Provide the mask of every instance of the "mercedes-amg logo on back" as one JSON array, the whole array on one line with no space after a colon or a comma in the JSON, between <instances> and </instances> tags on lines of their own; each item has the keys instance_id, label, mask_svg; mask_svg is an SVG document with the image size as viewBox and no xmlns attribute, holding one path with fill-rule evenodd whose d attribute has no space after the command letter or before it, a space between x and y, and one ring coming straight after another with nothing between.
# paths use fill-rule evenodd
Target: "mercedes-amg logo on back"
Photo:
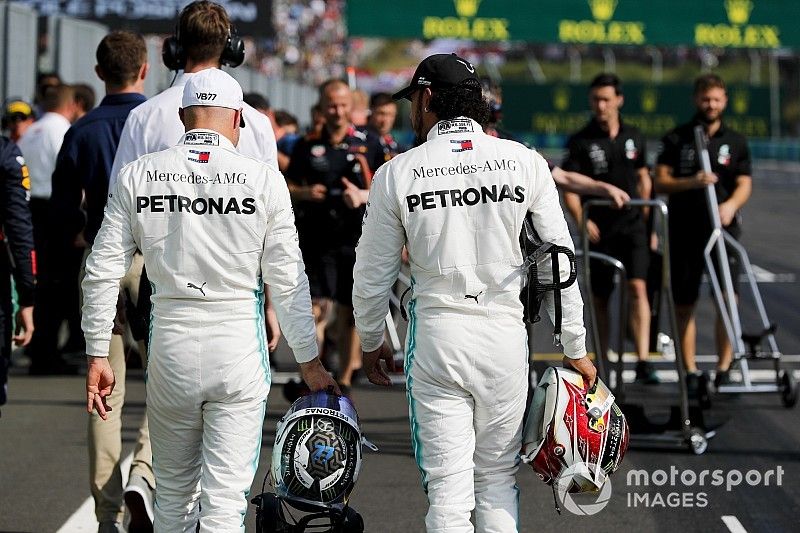
<instances>
[{"instance_id":1,"label":"mercedes-amg logo on back","mask_svg":"<svg viewBox=\"0 0 800 533\"><path fill-rule=\"evenodd\" d=\"M203 288L206 284L206 282L203 282L201 286L199 286L199 287L194 284L190 282L190 283L187 284L187 288L191 288L199 290L203 295L203 296L207 296L206 295L204 291Z\"/></svg>"}]
</instances>

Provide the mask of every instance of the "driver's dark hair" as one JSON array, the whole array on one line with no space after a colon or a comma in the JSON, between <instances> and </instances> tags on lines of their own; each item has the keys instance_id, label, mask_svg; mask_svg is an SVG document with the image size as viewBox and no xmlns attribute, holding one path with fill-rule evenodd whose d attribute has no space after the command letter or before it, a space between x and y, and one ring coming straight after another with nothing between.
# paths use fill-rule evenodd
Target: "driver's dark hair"
<instances>
[{"instance_id":1,"label":"driver's dark hair","mask_svg":"<svg viewBox=\"0 0 800 533\"><path fill-rule=\"evenodd\" d=\"M487 101L483 98L482 87L478 80L468 79L457 86L433 90L430 106L430 111L434 113L439 120L448 120L463 116L476 121L484 129L490 120L490 111Z\"/></svg>"}]
</instances>

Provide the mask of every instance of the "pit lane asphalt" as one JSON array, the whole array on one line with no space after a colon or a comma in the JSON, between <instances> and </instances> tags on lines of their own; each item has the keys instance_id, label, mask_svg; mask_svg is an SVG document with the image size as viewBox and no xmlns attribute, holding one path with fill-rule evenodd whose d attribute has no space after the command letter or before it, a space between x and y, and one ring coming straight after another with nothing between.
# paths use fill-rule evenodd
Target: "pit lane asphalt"
<instances>
[{"instance_id":1,"label":"pit lane asphalt","mask_svg":"<svg viewBox=\"0 0 800 533\"><path fill-rule=\"evenodd\" d=\"M734 515L746 531L783 532L796 531L800 513L800 488L795 480L800 476L800 429L797 411L783 408L775 394L716 397L707 417L710 422L723 422L705 455L695 456L682 449L667 451L638 449L630 450L621 469L611 478L613 491L608 506L595 516L576 516L564 510L560 516L554 511L552 490L541 482L524 464L518 476L521 493L520 532L561 532L578 528L601 532L640 531L729 531L721 517ZM89 496L83 377L27 377L19 367L11 375L8 405L2 407L0 422L0 532L56 532ZM386 390L366 385L355 388L353 393L366 435L382 449L378 454L365 450L364 466L351 503L365 518L367 532L423 532L426 503L411 450L405 396L402 385ZM746 212L744 242L754 263L773 273L800 275L800 249L796 247L800 192L789 190L757 191ZM729 491L722 487L704 485L638 486L627 478L629 471L643 469L652 475L660 469L669 473L672 466L680 473L720 469L727 476L732 470L765 472L782 468L782 485L753 486L745 482ZM796 282L764 283L761 287L770 316L779 323L778 342L784 354L800 354L800 316L797 312L800 285ZM124 455L131 452L144 407L144 385L141 371L129 372L128 399L123 418ZM271 391L264 428L261 461L251 494L258 494L270 459L275 423L288 407L277 384ZM536 352L553 352L546 330L536 326ZM712 353L712 342L707 328L700 327L699 353ZM699 311L699 324L712 324L711 305L704 302ZM291 369L285 346L275 355L280 368ZM247 520L248 532L253 530L254 518L252 508ZM660 363L658 368L669 369L669 363ZM796 370L800 365L791 362L787 366Z\"/></svg>"}]
</instances>

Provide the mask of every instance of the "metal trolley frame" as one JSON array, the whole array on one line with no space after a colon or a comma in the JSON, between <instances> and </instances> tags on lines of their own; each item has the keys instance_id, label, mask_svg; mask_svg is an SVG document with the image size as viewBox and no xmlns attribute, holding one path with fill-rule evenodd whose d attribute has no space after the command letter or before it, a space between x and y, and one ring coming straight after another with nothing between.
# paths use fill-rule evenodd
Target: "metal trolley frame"
<instances>
[{"instance_id":1,"label":"metal trolley frame","mask_svg":"<svg viewBox=\"0 0 800 533\"><path fill-rule=\"evenodd\" d=\"M776 326L769 321L750 261L744 247L722 228L714 183L705 187L707 204L712 224L712 233L704 251L705 262L713 292L715 303L734 353L732 367L739 366L742 376L742 384L726 384L718 387L717 393L779 393L784 407L793 408L798 398L797 386L790 370L781 371L780 362L781 355L775 339ZM763 329L757 334L743 334L738 305L728 261L728 245L738 258L745 274ZM753 383L748 363L749 359L772 360L776 374L774 382ZM695 143L704 172L711 173L712 169L707 145L708 141L703 126L699 125L694 129ZM718 277L713 259L715 254L720 271ZM761 347L766 338L769 348L765 350Z\"/></svg>"},{"instance_id":2,"label":"metal trolley frame","mask_svg":"<svg viewBox=\"0 0 800 533\"><path fill-rule=\"evenodd\" d=\"M680 422L680 429L655 433L647 433L631 434L631 443L648 447L681 446L686 445L693 453L699 455L706 451L709 439L715 435L715 431L707 431L691 419L683 351L680 342L675 342L676 368L678 375L678 387ZM596 199L584 203L583 219L581 225L584 274L587 290L587 297L598 369L603 377L608 381L608 375L605 371L606 354L599 354L600 339L591 287L591 259L599 260L615 268L625 281L625 269L621 262L607 255L590 251L587 227L589 213L592 207L614 205L610 200ZM661 301L666 301L670 329L674 338L678 338L679 332L672 293L669 252L668 209L662 200L631 200L626 205L632 207L640 207L649 206L659 210L662 216L661 235L663 252L662 259L663 264L661 284L662 294ZM620 400L624 398L623 359L627 312L625 284L621 282L620 323L618 339L618 355L614 393Z\"/></svg>"}]
</instances>

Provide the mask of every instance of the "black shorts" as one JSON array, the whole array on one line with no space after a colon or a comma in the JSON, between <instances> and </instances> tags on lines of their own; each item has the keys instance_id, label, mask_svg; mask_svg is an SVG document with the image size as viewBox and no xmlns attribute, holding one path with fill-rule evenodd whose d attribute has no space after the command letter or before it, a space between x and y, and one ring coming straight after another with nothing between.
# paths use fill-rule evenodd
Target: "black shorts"
<instances>
[{"instance_id":1,"label":"black shorts","mask_svg":"<svg viewBox=\"0 0 800 533\"><path fill-rule=\"evenodd\" d=\"M601 228L601 238L599 243L590 245L590 250L608 255L622 262L625 267L627 279L647 279L648 270L650 261L650 253L646 225L641 219L619 227ZM614 289L613 278L615 268L596 260L591 263L591 285L593 293L601 298L608 298Z\"/></svg>"},{"instance_id":2,"label":"black shorts","mask_svg":"<svg viewBox=\"0 0 800 533\"><path fill-rule=\"evenodd\" d=\"M343 305L352 306L353 272L355 261L355 248L346 246L331 250L323 250L316 249L302 250L312 298L329 298Z\"/></svg>"},{"instance_id":3,"label":"black shorts","mask_svg":"<svg viewBox=\"0 0 800 533\"><path fill-rule=\"evenodd\" d=\"M675 304L686 306L695 304L699 297L699 293L703 275L706 269L704 250L710 236L704 232L676 231L672 230L670 234L670 262L673 298ZM726 244L729 266L735 294L738 294L738 281L741 270L739 260L732 247ZM712 261L719 280L720 278L720 270L715 249L712 251Z\"/></svg>"}]
</instances>

